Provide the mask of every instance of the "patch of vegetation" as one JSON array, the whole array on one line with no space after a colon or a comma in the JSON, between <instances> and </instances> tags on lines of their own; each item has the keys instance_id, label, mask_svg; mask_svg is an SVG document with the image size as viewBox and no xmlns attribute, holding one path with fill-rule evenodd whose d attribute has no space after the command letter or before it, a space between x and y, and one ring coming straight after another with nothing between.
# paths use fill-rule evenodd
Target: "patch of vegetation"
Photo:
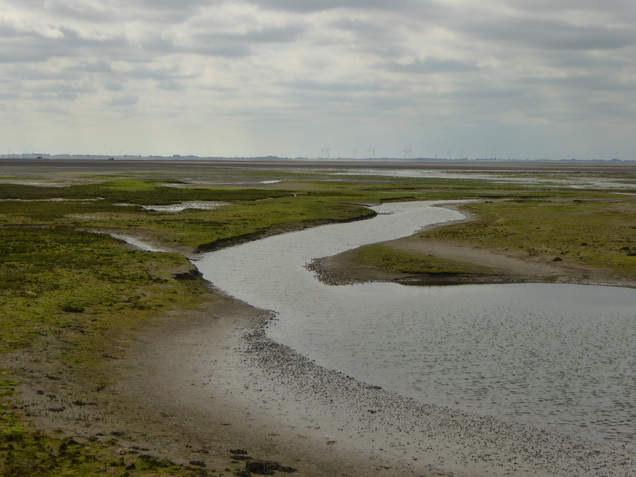
<instances>
[{"instance_id":1,"label":"patch of vegetation","mask_svg":"<svg viewBox=\"0 0 636 477\"><path fill-rule=\"evenodd\" d=\"M352 220L373 214L370 210L349 202L360 197L359 193L338 194L319 192L313 195L276 191L244 189L181 189L166 187L155 182L122 179L101 184L60 187L0 185L0 197L4 198L0 215L0 354L27 348L39 355L54 341L61 349L56 355L66 369L92 376L96 383L109 378L100 372L100 364L114 342L133 333L150 319L169 310L193 307L210 298L206 284L193 273L188 281L176 278L191 271L191 264L181 255L133 250L107 235L91 233L85 229L130 230L165 242L203 248L272 230L306 226L327 221ZM0 476L101 475L113 472L117 475L196 475L188 469L175 466L160 458L116 457L117 447L107 443L70 441L41 433L27 426L20 411L12 403L20 376L5 376L0 383ZM209 211L189 210L178 213L165 213L117 205L122 202L133 204L177 202L187 200L230 200L233 205Z\"/></svg>"},{"instance_id":2,"label":"patch of vegetation","mask_svg":"<svg viewBox=\"0 0 636 477\"><path fill-rule=\"evenodd\" d=\"M25 195L31 200L42 200L37 202L7 200L3 204L3 212L0 216L0 224L23 225L48 224L95 230L135 230L158 241L200 250L209 250L240 240L255 238L271 231L315 225L329 221L347 221L371 216L374 212L354 203L363 197L367 201L379 201L374 195L357 192L327 193L320 191L310 193L245 189L179 189L160 186L144 181L142 187L137 180L126 186L123 180L115 183L117 187L110 190L111 183L54 188L9 185L10 193L5 190L5 196ZM178 213L147 210L137 207L124 207L120 204L165 204L200 200L228 202L232 204L211 210L188 209ZM75 201L44 201L51 198L70 198ZM0 193L6 188L0 185Z\"/></svg>"},{"instance_id":3,"label":"patch of vegetation","mask_svg":"<svg viewBox=\"0 0 636 477\"><path fill-rule=\"evenodd\" d=\"M464 208L479 219L475 221L448 226L424 232L422 236L457 242L499 251L505 254L548 261L557 258L585 266L610 270L618 276L632 278L636 277L636 259L630 250L636 246L636 202L632 196L615 196L603 199L589 198L584 194L579 194L580 199L566 200L522 200L499 202L488 202L468 204Z\"/></svg>"},{"instance_id":4,"label":"patch of vegetation","mask_svg":"<svg viewBox=\"0 0 636 477\"><path fill-rule=\"evenodd\" d=\"M21 427L0 428L0 475L7 477L56 477L60 476L79 477L102 475L137 476L157 476L194 477L202 474L197 470L184 468L169 461L145 455L129 454L124 457L117 454L118 447L111 443L83 443L71 438L54 438L36 431L29 431Z\"/></svg>"},{"instance_id":5,"label":"patch of vegetation","mask_svg":"<svg viewBox=\"0 0 636 477\"><path fill-rule=\"evenodd\" d=\"M160 205L171 204L189 200L206 201L230 201L259 200L277 197L291 196L293 192L282 190L248 189L226 188L183 188L164 185L167 181L158 182L154 180L121 179L92 184L79 184L59 187L34 186L19 184L0 184L0 199L41 200L54 198L79 200L84 199L101 199L111 204L116 203L129 203L141 205Z\"/></svg>"},{"instance_id":6,"label":"patch of vegetation","mask_svg":"<svg viewBox=\"0 0 636 477\"><path fill-rule=\"evenodd\" d=\"M0 329L0 352L15 350L30 344L39 337L64 334L67 340L72 336L102 333L110 327L117 327L123 315L132 323L166 307L185 305L184 294L191 298L202 294L206 288L201 281L178 281L173 278L175 271L191 268L186 259L178 254L158 254L128 249L110 236L85 232L59 226L9 227L0 227L0 308L4 325Z\"/></svg>"},{"instance_id":7,"label":"patch of vegetation","mask_svg":"<svg viewBox=\"0 0 636 477\"><path fill-rule=\"evenodd\" d=\"M280 231L337 221L349 221L369 217L374 213L360 204L423 199L509 199L465 205L480 220L424 232L428 236L500 250L507 253L548 258L558 256L596 267L609 267L627 277L636 274L635 212L633 196L560 188L546 182L534 186L481 180L356 177L336 181L329 172L226 169L220 172L224 178L283 178L297 181L277 188L205 187L171 187L166 184L189 185L177 175L150 178L139 173L90 178L94 182L55 187L0 183L0 354L27 348L38 354L52 340L64 348L59 357L68 368L98 376L101 360L115 339L131 335L144 324L162 312L194 306L210 299L206 284L194 274L190 280L176 279L192 267L181 255L132 250L119 241L85 230L122 231L194 250L206 250ZM27 426L14 402L19 377L0 373L0 475L14 476L93 475L197 475L156 456L116 455L113 443L82 442L45 435ZM480 272L467 265L374 245L357 250L360 261L402 273L454 274ZM166 205L186 201L224 201L231 205L211 210L187 210L175 213L144 210L140 205Z\"/></svg>"},{"instance_id":8,"label":"patch of vegetation","mask_svg":"<svg viewBox=\"0 0 636 477\"><path fill-rule=\"evenodd\" d=\"M155 254L128 249L120 242L105 235L93 234L59 226L0 226L0 352L10 352L21 348L44 349L46 341L55 340L62 348L60 355L64 366L80 370L96 370L104 353L111 345L112 340L130 332L158 313L177 307L184 308L197 305L206 297L206 284L201 280L175 280L174 274L192 267L182 256L174 254ZM45 435L27 426L12 401L20 376L12 377L6 374L0 376L0 476L80 476L109 474L114 468L106 463L116 458L117 448L105 444L77 442ZM128 457L120 462L118 475L196 475L186 469L173 466L152 471L137 457Z\"/></svg>"},{"instance_id":9,"label":"patch of vegetation","mask_svg":"<svg viewBox=\"0 0 636 477\"><path fill-rule=\"evenodd\" d=\"M450 275L455 275L473 273L486 273L490 270L481 267L462 262L443 259L424 254L400 250L381 244L374 244L360 247L355 250L355 259L360 263L364 265L371 265L381 270L391 272L405 274Z\"/></svg>"}]
</instances>

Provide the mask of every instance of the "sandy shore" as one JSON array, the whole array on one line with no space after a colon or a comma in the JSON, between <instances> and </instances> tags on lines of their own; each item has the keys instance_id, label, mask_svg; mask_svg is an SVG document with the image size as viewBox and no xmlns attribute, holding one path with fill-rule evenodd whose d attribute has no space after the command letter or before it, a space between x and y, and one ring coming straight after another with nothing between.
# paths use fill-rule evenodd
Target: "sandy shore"
<instances>
[{"instance_id":1,"label":"sandy shore","mask_svg":"<svg viewBox=\"0 0 636 477\"><path fill-rule=\"evenodd\" d=\"M8 365L24 377L20 398L36 425L80 438L117 441L122 453L141 451L168 458L181 464L204 463L207 475L235 475L252 462L262 465L267 461L277 476L292 471L299 476L619 476L636 476L636 448L585 441L418 402L354 380L338 372L321 368L289 349L270 341L261 331L271 314L230 298L211 288L209 303L197 311L163 316L158 322L105 357L107 374L118 384L106 388L96 387L94 377L75 376L62 368L52 349L51 356L14 355ZM394 247L456 257L499 270L492 276L501 281L529 281L612 282L609 277L550 263L531 263L486 251L406 238L391 242ZM370 270L356 270L346 253L324 261L321 275L334 281L396 279Z\"/></svg>"},{"instance_id":2,"label":"sandy shore","mask_svg":"<svg viewBox=\"0 0 636 477\"><path fill-rule=\"evenodd\" d=\"M117 365L123 372L117 393L138 406L147 415L157 416L153 426L186 437L190 447L184 447L173 440L163 445L177 459L193 449L202 449L211 469L228 457L228 450L239 447L255 459L276 461L304 476L419 476L588 475L621 476L636 475L636 449L591 442L422 403L356 381L340 373L322 368L287 348L271 341L262 333L262 326L271 318L269 314L217 293L218 298L200 313L167 322L143 335ZM575 270L548 263L530 263L490 252L471 249L460 250L449 244L427 243L425 251L442 256L447 254L497 269L499 281L567 281L580 283L612 278L589 274L590 270ZM388 279L392 277L369 276L370 270L356 270L345 254L329 259L330 269L322 269L323 278L330 274L333 280ZM405 249L424 246L412 237L391 242L393 246Z\"/></svg>"},{"instance_id":3,"label":"sandy shore","mask_svg":"<svg viewBox=\"0 0 636 477\"><path fill-rule=\"evenodd\" d=\"M229 299L221 298L219 303L197 316L170 323L149 332L128 353L122 364L127 369L118 391L146 411L158 416L156 424L188 438L190 449L206 449L210 467L233 447L240 446L255 458L276 461L299 470L296 475L319 476L393 476L606 475L636 475L636 450L584 441L440 407L426 405L356 381L339 373L321 368L291 350L272 342L263 335L259 328L268 315ZM185 449L175 442L175 457Z\"/></svg>"},{"instance_id":4,"label":"sandy shore","mask_svg":"<svg viewBox=\"0 0 636 477\"><path fill-rule=\"evenodd\" d=\"M323 282L335 285L374 281L387 281L401 283L407 285L448 285L459 284L530 283L537 282L604 285L636 288L636 281L615 276L606 270L595 269L561 261L547 261L541 258L535 259L526 257L505 255L484 249L430 239L422 239L416 234L412 236L382 243L394 249L434 256L440 258L469 263L484 268L481 272L445 276L421 274L403 274L387 272L359 265L352 250L334 256L317 259L310 266Z\"/></svg>"},{"instance_id":5,"label":"sandy shore","mask_svg":"<svg viewBox=\"0 0 636 477\"><path fill-rule=\"evenodd\" d=\"M146 331L107 356L107 372L118 384L104 389L95 387L93 378L72 375L61 368L54 356L14 356L12 367L25 376L21 397L36 425L78 437L106 440L116 439L123 454L140 450L185 464L205 463L208 475L235 475L252 462L275 462L276 476L295 469L294 476L525 476L569 476L573 475L636 476L636 449L579 440L557 434L425 404L356 381L340 373L325 369L263 336L262 327L271 317L269 313L252 307L211 289L211 302L197 311L166 316ZM522 279L503 272L509 266L528 277L567 277L571 272L552 264L522 267L518 261L497 257L504 277L509 281ZM329 260L335 271L357 275L346 256ZM493 264L494 257L475 250L463 251L475 260ZM412 238L394 242L398 247L413 247Z\"/></svg>"},{"instance_id":6,"label":"sandy shore","mask_svg":"<svg viewBox=\"0 0 636 477\"><path fill-rule=\"evenodd\" d=\"M200 476L246 475L246 463L255 462L281 476L296 468L296 476L594 476L636 476L636 449L588 442L421 403L360 383L341 374L317 366L297 354L268 340L259 330L271 315L211 290L209 302L198 310L164 315L142 333L115 345L104 354L104 368L90 375L79 375L63 364L59 342L37 347L37 355L29 350L0 358L0 365L15 372L20 379L16 404L34 427L82 441L91 439L115 449L123 457L135 453L151 454L197 468ZM388 167L482 171L566 171L615 174L635 171L635 163L616 164L606 163L447 162L421 163L311 162L286 163L258 161L34 160L0 158L3 175L21 177L20 183L63 184L91 182L99 175L134 174L153 179L164 174L175 178L175 169L184 177L200 177L205 185L236 181L228 167L280 168L292 165L301 168ZM397 248L463 259L498 270L490 276L466 277L467 281L496 282L547 280L580 283L607 283L635 287L636 283L621 283L595 270L567 269L565 264L537 263L446 243L421 242L408 237L391 243ZM428 283L427 277L398 277L355 267L346 253L322 262L322 277L333 282L377 280L400 280L412 283ZM248 467L255 476L259 465ZM232 186L245 187L242 179ZM249 186L261 179L250 179Z\"/></svg>"}]
</instances>

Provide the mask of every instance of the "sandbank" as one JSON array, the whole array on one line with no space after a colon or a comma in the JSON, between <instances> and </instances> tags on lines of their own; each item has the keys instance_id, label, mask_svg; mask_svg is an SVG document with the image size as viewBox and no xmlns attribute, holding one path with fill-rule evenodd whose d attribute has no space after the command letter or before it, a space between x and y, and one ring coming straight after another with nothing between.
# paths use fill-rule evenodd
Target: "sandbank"
<instances>
[{"instance_id":1,"label":"sandbank","mask_svg":"<svg viewBox=\"0 0 636 477\"><path fill-rule=\"evenodd\" d=\"M169 320L144 334L128 351L118 366L124 370L117 392L148 414L156 416L154 426L186 436L190 447L172 445L173 459L189 449L204 449L211 468L227 456L230 449L239 447L255 459L275 461L303 476L481 476L636 475L636 448L587 441L488 417L472 415L446 407L428 405L355 380L338 372L322 368L290 349L268 339L262 329L272 315L212 290L217 299L198 313ZM463 258L500 267L501 276L508 282L550 279L584 281L582 277L555 264L530 264L474 249L464 251ZM355 275L354 267L345 260L338 267L341 279L344 269ZM396 241L395 246L414 247L409 238ZM439 254L443 255L442 244L437 244ZM458 253L449 245L448 253Z\"/></svg>"}]
</instances>

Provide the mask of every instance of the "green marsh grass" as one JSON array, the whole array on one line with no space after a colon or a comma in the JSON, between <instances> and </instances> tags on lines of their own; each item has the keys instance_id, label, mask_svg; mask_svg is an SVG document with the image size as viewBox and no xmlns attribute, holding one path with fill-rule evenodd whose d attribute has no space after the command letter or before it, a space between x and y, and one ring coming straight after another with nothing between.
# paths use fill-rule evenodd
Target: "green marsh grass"
<instances>
[{"instance_id":1,"label":"green marsh grass","mask_svg":"<svg viewBox=\"0 0 636 477\"><path fill-rule=\"evenodd\" d=\"M610 271L618 276L632 279L636 278L636 257L631 252L636 250L636 201L632 195L578 194L579 198L563 197L539 200L533 199L475 203L464 206L477 220L427 231L422 236L457 242L519 256L539 258L547 261L557 258L581 265Z\"/></svg>"},{"instance_id":2,"label":"green marsh grass","mask_svg":"<svg viewBox=\"0 0 636 477\"><path fill-rule=\"evenodd\" d=\"M455 275L471 273L486 273L491 271L481 267L462 262L441 259L430 255L402 250L398 250L388 246L380 244L372 244L355 249L354 260L364 265L371 265L381 270L391 272L406 274L449 275Z\"/></svg>"},{"instance_id":3,"label":"green marsh grass","mask_svg":"<svg viewBox=\"0 0 636 477\"><path fill-rule=\"evenodd\" d=\"M59 359L63 367L92 375L97 382L111 378L100 373L100 363L114 341L130 335L159 314L172 310L193 307L211 298L206 284L201 279L177 280L174 276L192 267L182 255L134 250L107 235L93 233L85 230L128 230L152 236L159 241L204 249L277 230L307 226L328 221L354 220L372 214L369 210L353 203L361 194L304 193L284 190L224 189L183 189L167 187L152 181L118 180L92 185L74 185L66 187L41 187L8 184L0 188L0 265L0 354L29 348L35 353L46 348L52 340L60 345ZM126 458L126 462L113 456L118 447L102 443L74 442L41 433L27 425L20 412L12 403L19 377L5 374L0 381L0 475L14 476L100 475L114 471L131 475L196 475L195 471L169 465L155 465L160 459ZM175 213L149 211L135 205L126 207L117 204L166 204L187 200L209 200L231 202L229 206L209 211L191 210Z\"/></svg>"},{"instance_id":4,"label":"green marsh grass","mask_svg":"<svg viewBox=\"0 0 636 477\"><path fill-rule=\"evenodd\" d=\"M636 275L635 205L633 197L561 188L546 183L533 186L480 180L360 178L334 181L332 175L305 171L285 175L294 185L278 184L278 188L202 187L170 187L163 184L180 178L145 179L131 174L94 183L54 187L0 183L0 354L22 349L40 350L50 340L58 340L66 348L60 358L66 366L99 374L100 358L116 337L129 335L162 312L196 306L211 297L203 280L176 280L174 274L189 270L191 264L181 255L133 250L111 237L86 231L122 231L192 250L208 250L271 233L328 222L358 220L374 214L362 205L397 200L430 200L477 199L490 201L465 205L478 220L428 231L424 235L528 256L563 257L596 267L609 267L626 277ZM112 456L115 448L99 443L77 443L45 435L27 426L13 402L18 377L0 373L0 476L99 475L113 471L117 475L195 475L189 470L173 466L160 459L122 459ZM358 250L361 262L409 273L464 273L466 265L387 248L378 244ZM144 210L140 205L165 205L185 201L223 201L230 205L211 210L187 210L175 213ZM277 177L276 171L250 172L227 170L225 176Z\"/></svg>"},{"instance_id":5,"label":"green marsh grass","mask_svg":"<svg viewBox=\"0 0 636 477\"><path fill-rule=\"evenodd\" d=\"M60 358L62 366L95 375L94 380L106 379L99 374L102 355L110 348L112 339L120 339L163 311L194 306L207 297L207 286L200 280L175 280L174 273L189 269L190 265L182 256L174 254L155 254L128 249L124 244L105 235L87 233L69 228L40 225L36 227L0 226L0 312L2 323L0 330L0 353L29 348L36 352L53 339L61 345ZM13 405L11 397L20 378L6 373L0 377L0 476L73 476L104 475L116 470L129 475L196 475L187 469L170 464L156 469L136 457L115 458L118 447L107 443L78 442L41 433L27 425Z\"/></svg>"}]
</instances>

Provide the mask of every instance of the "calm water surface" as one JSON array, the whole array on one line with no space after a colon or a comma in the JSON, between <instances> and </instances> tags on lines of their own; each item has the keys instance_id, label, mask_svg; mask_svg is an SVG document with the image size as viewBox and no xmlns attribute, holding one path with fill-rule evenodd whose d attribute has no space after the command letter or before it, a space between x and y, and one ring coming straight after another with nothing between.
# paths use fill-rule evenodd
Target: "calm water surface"
<instances>
[{"instance_id":1,"label":"calm water surface","mask_svg":"<svg viewBox=\"0 0 636 477\"><path fill-rule=\"evenodd\" d=\"M413 287L382 283L332 287L319 282L302 266L313 258L331 255L360 245L409 235L428 225L463 218L457 211L422 203L386 204L376 209L380 215L372 220L320 227L269 238L205 255L198 265L204 276L226 292L255 306L275 311L278 319L266 330L270 337L301 352L323 366L342 371L358 379L428 403L439 404L597 440L611 440L635 446L636 440L636 290L606 287L544 284Z\"/></svg>"}]
</instances>

